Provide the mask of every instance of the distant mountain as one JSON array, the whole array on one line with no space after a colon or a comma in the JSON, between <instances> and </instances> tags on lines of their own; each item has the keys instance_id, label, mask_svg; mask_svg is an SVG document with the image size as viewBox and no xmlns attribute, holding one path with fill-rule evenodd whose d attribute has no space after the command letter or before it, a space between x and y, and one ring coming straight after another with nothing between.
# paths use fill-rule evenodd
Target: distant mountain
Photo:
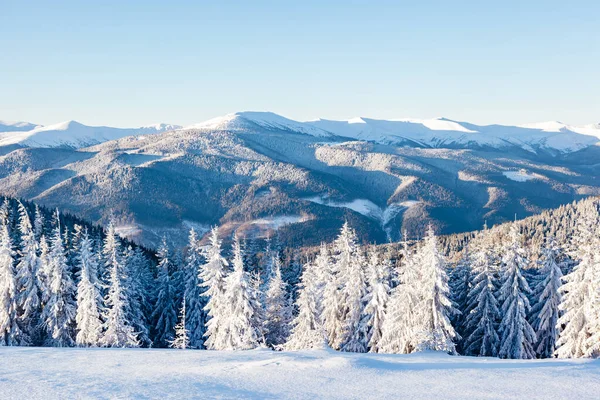
<instances>
[{"instance_id":1,"label":"distant mountain","mask_svg":"<svg viewBox=\"0 0 600 400\"><path fill-rule=\"evenodd\" d=\"M350 220L370 243L396 240L403 229L412 237L419 237L430 221L443 233L468 231L480 228L485 221L492 224L526 216L600 192L600 149L596 126L574 127L558 123L519 127L494 125L480 126L446 119L385 121L362 118L345 121L297 122L272 113L240 112L183 128L157 126L145 134L144 129L110 131L117 128L94 128L71 122L51 129L27 131L19 145L0 143L0 193L30 199L48 206L58 207L103 224L111 214L118 218L121 233L153 247L163 235L182 245L191 226L201 233L213 225L222 225L224 232L237 230L249 236L261 236L276 229L286 245L318 244L335 236L343 220ZM66 132L73 134L58 140Z\"/></svg>"},{"instance_id":2,"label":"distant mountain","mask_svg":"<svg viewBox=\"0 0 600 400\"><path fill-rule=\"evenodd\" d=\"M84 125L75 121L66 121L58 124L43 126L32 126L31 124L20 126L16 129L11 130L9 125L0 135L0 146L12 145L17 144L30 147L67 147L78 148L100 143L111 140L133 135L137 135L154 134L162 132L182 128L176 125L160 124L137 128L130 128L126 129L101 126L97 127Z\"/></svg>"},{"instance_id":3,"label":"distant mountain","mask_svg":"<svg viewBox=\"0 0 600 400\"><path fill-rule=\"evenodd\" d=\"M5 132L13 132L28 131L33 129L37 127L37 125L27 122L21 122L1 121L0 119L0 133Z\"/></svg>"}]
</instances>

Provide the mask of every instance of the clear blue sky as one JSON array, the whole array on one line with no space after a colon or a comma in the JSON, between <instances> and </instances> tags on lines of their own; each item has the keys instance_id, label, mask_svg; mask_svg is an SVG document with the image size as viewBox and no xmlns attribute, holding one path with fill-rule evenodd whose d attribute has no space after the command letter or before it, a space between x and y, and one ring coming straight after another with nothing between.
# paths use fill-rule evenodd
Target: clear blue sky
<instances>
[{"instance_id":1,"label":"clear blue sky","mask_svg":"<svg viewBox=\"0 0 600 400\"><path fill-rule=\"evenodd\" d=\"M132 126L157 122L189 124L231 112L246 110L270 110L295 119L368 117L387 118L443 116L480 123L518 123L556 120L576 124L600 122L600 1L399 1L152 1L0 1L0 119L29 121L46 124L74 118L84 123Z\"/></svg>"}]
</instances>

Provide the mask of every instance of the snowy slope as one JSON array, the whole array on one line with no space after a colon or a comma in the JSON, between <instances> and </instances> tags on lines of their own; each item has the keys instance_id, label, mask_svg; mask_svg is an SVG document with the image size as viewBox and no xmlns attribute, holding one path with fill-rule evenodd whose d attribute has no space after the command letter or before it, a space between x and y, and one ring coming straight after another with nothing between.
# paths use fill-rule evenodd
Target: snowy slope
<instances>
[{"instance_id":1,"label":"snowy slope","mask_svg":"<svg viewBox=\"0 0 600 400\"><path fill-rule=\"evenodd\" d=\"M0 134L0 146L14 144L19 144L32 147L73 147L77 148L91 145L128 136L135 135L155 134L180 128L180 126L167 124L159 124L137 128L126 129L101 126L96 127L92 126L88 126L75 121L67 121L57 124L45 126L39 126L29 130L15 131L7 131Z\"/></svg>"},{"instance_id":2,"label":"snowy slope","mask_svg":"<svg viewBox=\"0 0 600 400\"><path fill-rule=\"evenodd\" d=\"M452 356L434 353L420 353L409 355L381 355L332 352L328 351L274 352L267 350L228 352L181 350L49 348L2 347L0 359L0 391L5 399L132 398L189 399L193 398L248 399L316 399L396 399L400 398L423 399L596 399L600 390L600 360L506 360Z\"/></svg>"}]
</instances>

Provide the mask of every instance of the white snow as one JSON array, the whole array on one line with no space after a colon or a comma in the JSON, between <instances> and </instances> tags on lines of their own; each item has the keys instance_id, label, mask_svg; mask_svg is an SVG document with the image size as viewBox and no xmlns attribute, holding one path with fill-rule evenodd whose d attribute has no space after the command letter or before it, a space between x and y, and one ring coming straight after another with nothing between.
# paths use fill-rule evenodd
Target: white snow
<instances>
[{"instance_id":1,"label":"white snow","mask_svg":"<svg viewBox=\"0 0 600 400\"><path fill-rule=\"evenodd\" d=\"M540 175L527 172L527 171L520 170L518 171L503 171L502 174L508 178L514 181L520 182L524 182L535 179L539 179L541 177Z\"/></svg>"},{"instance_id":2,"label":"white snow","mask_svg":"<svg viewBox=\"0 0 600 400\"><path fill-rule=\"evenodd\" d=\"M262 218L251 221L251 224L258 225L264 225L269 227L273 229L278 229L283 226L286 225L304 221L305 220L302 216L296 215L283 215L279 216L268 217Z\"/></svg>"},{"instance_id":3,"label":"white snow","mask_svg":"<svg viewBox=\"0 0 600 400\"><path fill-rule=\"evenodd\" d=\"M420 353L409 355L384 355L341 353L330 351L274 352L267 350L228 352L164 349L108 349L3 347L0 351L0 390L4 399L129 398L151 398L174 399L209 398L231 399L236 398L264 399L285 398L308 399L320 398L335 399L435 399L596 399L600 390L600 362L586 359L568 360L506 360L452 356L436 353Z\"/></svg>"},{"instance_id":4,"label":"white snow","mask_svg":"<svg viewBox=\"0 0 600 400\"><path fill-rule=\"evenodd\" d=\"M83 147L129 136L140 134L154 134L180 128L179 126L167 124L157 124L150 126L135 128L117 128L102 126L88 126L75 121L67 121L46 126L38 126L32 129L23 131L7 131L0 133L0 146L14 144L20 144L33 147L56 147L60 146L79 147Z\"/></svg>"}]
</instances>

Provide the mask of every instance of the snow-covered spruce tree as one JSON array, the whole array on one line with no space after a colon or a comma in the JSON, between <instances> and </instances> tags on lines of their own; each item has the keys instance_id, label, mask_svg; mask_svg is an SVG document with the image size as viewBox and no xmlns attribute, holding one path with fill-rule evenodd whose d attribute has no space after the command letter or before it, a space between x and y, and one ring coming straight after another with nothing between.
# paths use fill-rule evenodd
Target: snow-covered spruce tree
<instances>
[{"instance_id":1,"label":"snow-covered spruce tree","mask_svg":"<svg viewBox=\"0 0 600 400\"><path fill-rule=\"evenodd\" d=\"M406 240L403 241L402 258L401 268L398 272L398 284L393 290L390 296L387 307L382 328L382 336L378 345L378 352L383 353L392 353L407 354L412 352L415 348L416 342L415 333L417 322L415 314L418 300L417 285L420 275L417 259L418 255L413 253L410 249Z\"/></svg>"},{"instance_id":2,"label":"snow-covered spruce tree","mask_svg":"<svg viewBox=\"0 0 600 400\"><path fill-rule=\"evenodd\" d=\"M464 326L465 335L463 349L465 355L496 357L499 351L500 339L498 333L499 323L501 319L499 305L496 295L497 289L497 281L496 272L494 268L489 239L487 230L482 231L476 238L478 243L474 248L471 259L472 277L471 286L467 298L467 305L464 311L466 315Z\"/></svg>"},{"instance_id":3,"label":"snow-covered spruce tree","mask_svg":"<svg viewBox=\"0 0 600 400\"><path fill-rule=\"evenodd\" d=\"M564 283L560 289L562 300L560 304L560 309L563 313L557 324L560 331L556 353L558 358L573 358L597 356L594 352L596 343L591 342L590 338L598 335L600 328L596 323L600 310L600 305L598 301L598 289L600 262L598 251L600 247L600 240L594 220L587 214L581 218L578 226L575 241L579 263L571 272L563 278Z\"/></svg>"},{"instance_id":4,"label":"snow-covered spruce tree","mask_svg":"<svg viewBox=\"0 0 600 400\"><path fill-rule=\"evenodd\" d=\"M263 286L260 274L257 270L248 273L248 276L250 288L250 303L253 310L252 325L257 335L258 341L261 345L265 345L265 337L266 329L265 331L266 317L264 305L265 297L262 288Z\"/></svg>"},{"instance_id":5,"label":"snow-covered spruce tree","mask_svg":"<svg viewBox=\"0 0 600 400\"><path fill-rule=\"evenodd\" d=\"M328 271L323 296L323 320L325 329L327 333L330 346L338 351L353 336L359 325L362 306L357 311L351 309L350 302L354 307L359 297L361 302L364 295L364 285L357 288L350 288L347 284L352 272L356 272L354 277L355 283L362 279L364 283L364 274L362 270L362 257L354 230L345 222L333 245L333 251L332 262ZM354 297L351 299L347 298L350 293Z\"/></svg>"},{"instance_id":6,"label":"snow-covered spruce tree","mask_svg":"<svg viewBox=\"0 0 600 400\"><path fill-rule=\"evenodd\" d=\"M284 346L285 350L321 349L327 347L327 340L324 329L321 322L318 309L319 297L319 282L318 278L319 274L318 267L316 263L307 262L304 267L299 286L299 294L296 303L298 313L292 322L291 334Z\"/></svg>"},{"instance_id":7,"label":"snow-covered spruce tree","mask_svg":"<svg viewBox=\"0 0 600 400\"><path fill-rule=\"evenodd\" d=\"M196 233L192 227L189 234L189 238L186 261L185 272L185 290L184 297L186 300L186 319L185 324L189 332L189 347L197 349L203 348L204 344L204 337L206 330L206 324L207 316L204 309L206 305L206 299L203 295L204 290L202 281L199 276L202 271L202 253Z\"/></svg>"},{"instance_id":8,"label":"snow-covered spruce tree","mask_svg":"<svg viewBox=\"0 0 600 400\"><path fill-rule=\"evenodd\" d=\"M19 252L20 259L16 269L17 289L18 295L19 317L23 333L21 345L29 345L36 341L39 335L38 329L41 310L40 289L38 281L38 271L40 267L40 261L38 255L38 245L29 216L26 209L21 202L18 203L19 215L19 228L21 239L21 244Z\"/></svg>"},{"instance_id":9,"label":"snow-covered spruce tree","mask_svg":"<svg viewBox=\"0 0 600 400\"><path fill-rule=\"evenodd\" d=\"M456 353L454 341L457 335L450 321L449 316L460 311L455 309L449 297L449 289L445 261L437 246L437 239L430 224L420 252L420 279L416 288L417 290L418 301L415 313L417 326L417 338L415 350L419 351L430 350L446 352L452 354Z\"/></svg>"},{"instance_id":10,"label":"snow-covered spruce tree","mask_svg":"<svg viewBox=\"0 0 600 400\"><path fill-rule=\"evenodd\" d=\"M97 273L97 258L93 251L93 245L86 227L82 234L80 242L79 240L77 261L79 265L79 282L77 287L76 340L77 346L98 346L102 335L102 322L101 318L102 300Z\"/></svg>"},{"instance_id":11,"label":"snow-covered spruce tree","mask_svg":"<svg viewBox=\"0 0 600 400\"><path fill-rule=\"evenodd\" d=\"M462 354L464 351L464 340L466 337L465 333L467 313L465 312L468 307L468 294L471 288L471 272L472 256L468 244L464 247L462 257L454 267L450 269L449 276L450 296L455 306L462 313L456 313L451 316L451 322L457 332L463 339L457 343L457 351Z\"/></svg>"},{"instance_id":12,"label":"snow-covered spruce tree","mask_svg":"<svg viewBox=\"0 0 600 400\"><path fill-rule=\"evenodd\" d=\"M170 347L180 349L186 349L190 347L189 331L186 327L186 297L184 296L180 310L179 317L179 321L175 327L175 335L174 339L170 343Z\"/></svg>"},{"instance_id":13,"label":"snow-covered spruce tree","mask_svg":"<svg viewBox=\"0 0 600 400\"><path fill-rule=\"evenodd\" d=\"M124 285L128 302L128 307L126 307L126 320L129 322L137 336L140 346L149 347L152 345L148 323L148 317L151 313L151 308L150 295L153 278L151 272L148 267L148 262L141 249L138 247L129 246L125 252L124 257L125 270Z\"/></svg>"},{"instance_id":14,"label":"snow-covered spruce tree","mask_svg":"<svg viewBox=\"0 0 600 400\"><path fill-rule=\"evenodd\" d=\"M376 248L371 247L369 251L367 269L369 285L367 294L365 298L366 305L363 311L363 316L362 323L366 326L367 332L368 348L370 352L378 352L378 345L382 336L383 322L385 318L385 313L390 294L390 287L389 285L391 272L389 263L385 260L381 260Z\"/></svg>"},{"instance_id":15,"label":"snow-covered spruce tree","mask_svg":"<svg viewBox=\"0 0 600 400\"><path fill-rule=\"evenodd\" d=\"M67 261L66 254L64 247L60 221L60 215L57 209L54 218L54 227L50 244L50 250L48 256L48 263L50 295L48 301L43 310L42 317L47 333L46 343L50 346L57 347L66 347L74 345L74 336L76 309L76 288L73 281Z\"/></svg>"},{"instance_id":16,"label":"snow-covered spruce tree","mask_svg":"<svg viewBox=\"0 0 600 400\"><path fill-rule=\"evenodd\" d=\"M535 302L531 310L532 320L532 326L536 333L536 344L534 349L538 357L545 358L552 357L556 348L556 342L558 338L558 330L557 325L560 314L560 309L561 295L560 290L562 274L560 265L557 261L561 251L554 238L548 237L542 251L540 274L540 278L534 290L534 296Z\"/></svg>"},{"instance_id":17,"label":"snow-covered spruce tree","mask_svg":"<svg viewBox=\"0 0 600 400\"><path fill-rule=\"evenodd\" d=\"M4 215L0 215L0 346L13 346L20 345L22 341L22 333L18 323L16 281L14 269L14 258L15 254L12 246L12 242L8 228L8 222Z\"/></svg>"},{"instance_id":18,"label":"snow-covered spruce tree","mask_svg":"<svg viewBox=\"0 0 600 400\"><path fill-rule=\"evenodd\" d=\"M223 339L218 349L227 350L243 350L256 348L259 344L259 339L254 322L255 309L252 300L252 293L254 290L248 274L244 269L244 257L239 238L236 235L234 239L233 258L232 263L233 267L233 271L227 276L225 284L225 319L223 327L225 331Z\"/></svg>"},{"instance_id":19,"label":"snow-covered spruce tree","mask_svg":"<svg viewBox=\"0 0 600 400\"><path fill-rule=\"evenodd\" d=\"M153 315L155 330L154 345L161 347L166 347L173 339L174 328L177 322L177 313L175 303L176 291L170 276L170 264L168 246L164 236L162 242L158 250L157 255L159 262L157 267L158 271L158 279L157 284L158 293Z\"/></svg>"},{"instance_id":20,"label":"snow-covered spruce tree","mask_svg":"<svg viewBox=\"0 0 600 400\"><path fill-rule=\"evenodd\" d=\"M204 310L207 314L208 320L206 324L205 340L204 344L206 348L214 350L222 348L226 329L225 325L229 316L225 295L225 281L228 270L228 261L222 256L221 241L218 235L218 227L213 227L210 234L208 247L205 252L205 257L206 263L202 266L199 277L202 287L206 288L202 294L207 300Z\"/></svg>"},{"instance_id":21,"label":"snow-covered spruce tree","mask_svg":"<svg viewBox=\"0 0 600 400\"><path fill-rule=\"evenodd\" d=\"M533 347L535 343L535 333L527 318L530 308L528 296L531 291L527 282L522 273L528 262L521 244L521 236L518 225L514 222L510 228L509 242L504 251L503 263L504 267L503 282L500 291L500 298L502 302L502 318L499 330L501 338L498 356L502 358L526 359L535 358Z\"/></svg>"},{"instance_id":22,"label":"snow-covered spruce tree","mask_svg":"<svg viewBox=\"0 0 600 400\"><path fill-rule=\"evenodd\" d=\"M289 326L292 319L292 311L287 290L287 283L283 281L281 274L281 263L278 256L275 258L265 298L265 340L267 345L274 348L278 348L285 343L289 335Z\"/></svg>"},{"instance_id":23,"label":"snow-covered spruce tree","mask_svg":"<svg viewBox=\"0 0 600 400\"><path fill-rule=\"evenodd\" d=\"M114 225L111 220L108 226L103 248L103 254L106 268L109 272L109 286L108 293L105 298L105 311L103 328L104 332L100 342L102 346L111 347L138 347L139 343L137 335L128 319L129 301L127 288L125 286L128 280L125 271L124 261L122 255L121 244L116 234Z\"/></svg>"}]
</instances>

